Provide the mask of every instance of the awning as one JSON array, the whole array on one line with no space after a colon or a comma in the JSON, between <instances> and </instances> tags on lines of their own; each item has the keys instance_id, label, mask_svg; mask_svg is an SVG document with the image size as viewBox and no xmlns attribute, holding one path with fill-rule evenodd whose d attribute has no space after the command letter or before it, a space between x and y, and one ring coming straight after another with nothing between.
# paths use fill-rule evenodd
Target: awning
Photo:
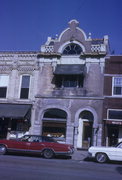
<instances>
[{"instance_id":1,"label":"awning","mask_svg":"<svg viewBox=\"0 0 122 180\"><path fill-rule=\"evenodd\" d=\"M62 64L64 65L57 65L54 73L56 75L80 75L84 73L84 67L86 66L82 65L70 65L64 64L66 65Z\"/></svg>"},{"instance_id":2,"label":"awning","mask_svg":"<svg viewBox=\"0 0 122 180\"><path fill-rule=\"evenodd\" d=\"M17 104L0 104L0 118L4 118L19 119L26 119L24 118L29 119L30 117L31 109L31 105L25 105L21 104L23 105Z\"/></svg>"}]
</instances>

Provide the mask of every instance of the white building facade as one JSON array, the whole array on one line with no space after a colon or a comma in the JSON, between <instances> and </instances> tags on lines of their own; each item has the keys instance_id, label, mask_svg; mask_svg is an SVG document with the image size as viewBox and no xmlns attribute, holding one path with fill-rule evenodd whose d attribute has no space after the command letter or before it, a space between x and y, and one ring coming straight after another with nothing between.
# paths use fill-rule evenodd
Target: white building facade
<instances>
[{"instance_id":1,"label":"white building facade","mask_svg":"<svg viewBox=\"0 0 122 180\"><path fill-rule=\"evenodd\" d=\"M18 136L26 133L43 135L52 136L64 142L73 144L77 148L87 148L91 145L101 145L102 141L102 125L103 91L104 66L105 62L105 57L108 52L108 38L106 35L101 39L92 39L89 34L88 38L83 30L79 28L79 23L75 20L71 20L69 23L69 27L62 32L59 37L54 38L48 37L47 42L41 46L41 51L31 52L0 52L0 104L1 108L0 113L0 134L1 138L6 137L8 138L14 134L14 135Z\"/></svg>"}]
</instances>

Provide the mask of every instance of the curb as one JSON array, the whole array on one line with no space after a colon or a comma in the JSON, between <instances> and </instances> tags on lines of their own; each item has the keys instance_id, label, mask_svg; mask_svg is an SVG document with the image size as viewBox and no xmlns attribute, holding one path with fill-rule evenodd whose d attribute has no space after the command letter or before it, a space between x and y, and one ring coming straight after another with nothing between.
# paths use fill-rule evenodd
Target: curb
<instances>
[{"instance_id":1,"label":"curb","mask_svg":"<svg viewBox=\"0 0 122 180\"><path fill-rule=\"evenodd\" d=\"M75 150L73 155L72 156L72 160L80 160L80 161L85 159L85 157L86 159L88 155L88 151L86 150Z\"/></svg>"}]
</instances>

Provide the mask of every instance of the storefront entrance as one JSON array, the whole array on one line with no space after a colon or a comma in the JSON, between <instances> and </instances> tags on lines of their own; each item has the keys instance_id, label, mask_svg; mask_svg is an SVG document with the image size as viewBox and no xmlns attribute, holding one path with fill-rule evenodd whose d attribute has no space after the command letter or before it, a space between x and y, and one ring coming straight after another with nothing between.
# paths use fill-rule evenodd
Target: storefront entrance
<instances>
[{"instance_id":1,"label":"storefront entrance","mask_svg":"<svg viewBox=\"0 0 122 180\"><path fill-rule=\"evenodd\" d=\"M122 141L122 127L121 123L119 124L118 125L116 121L116 124L112 124L113 123L115 122L109 122L107 123L112 123L110 124L106 124L106 132L107 130L106 135L106 146L114 146L118 143Z\"/></svg>"},{"instance_id":2,"label":"storefront entrance","mask_svg":"<svg viewBox=\"0 0 122 180\"><path fill-rule=\"evenodd\" d=\"M10 139L14 138L17 138L25 133L29 131L30 124L27 120L19 119L21 120L17 119L3 118L1 119L0 120L0 139L4 139L9 138L7 139L12 138Z\"/></svg>"},{"instance_id":3,"label":"storefront entrance","mask_svg":"<svg viewBox=\"0 0 122 180\"><path fill-rule=\"evenodd\" d=\"M8 130L9 120L7 119L1 118L0 121L0 139L6 138L7 136Z\"/></svg>"},{"instance_id":4,"label":"storefront entrance","mask_svg":"<svg viewBox=\"0 0 122 180\"><path fill-rule=\"evenodd\" d=\"M118 142L119 128L118 126L114 125L115 126L111 125L109 125L107 126L108 132L108 136L109 146L115 146Z\"/></svg>"},{"instance_id":5,"label":"storefront entrance","mask_svg":"<svg viewBox=\"0 0 122 180\"><path fill-rule=\"evenodd\" d=\"M80 115L79 121L78 132L77 147L77 148L88 149L92 144L92 137L93 121L93 116L91 112L89 111L83 111Z\"/></svg>"},{"instance_id":6,"label":"storefront entrance","mask_svg":"<svg viewBox=\"0 0 122 180\"><path fill-rule=\"evenodd\" d=\"M91 146L92 138L92 122L88 121L84 121L83 124L83 141L82 139L83 143L83 148L89 148L87 147Z\"/></svg>"},{"instance_id":7,"label":"storefront entrance","mask_svg":"<svg viewBox=\"0 0 122 180\"><path fill-rule=\"evenodd\" d=\"M19 104L7 104L3 103L5 104L0 104L0 137L1 139L5 138L9 139L10 138L16 138L24 134L29 131L29 129L31 125L31 119L30 121L31 115L31 105Z\"/></svg>"}]
</instances>

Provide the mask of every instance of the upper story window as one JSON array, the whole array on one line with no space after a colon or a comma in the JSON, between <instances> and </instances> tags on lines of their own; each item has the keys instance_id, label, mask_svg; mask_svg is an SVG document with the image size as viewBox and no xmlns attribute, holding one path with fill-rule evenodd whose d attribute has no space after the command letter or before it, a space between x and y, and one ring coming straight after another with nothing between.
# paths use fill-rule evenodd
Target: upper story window
<instances>
[{"instance_id":1,"label":"upper story window","mask_svg":"<svg viewBox=\"0 0 122 180\"><path fill-rule=\"evenodd\" d=\"M0 75L0 98L6 98L8 85L9 81L9 76L7 75Z\"/></svg>"},{"instance_id":2,"label":"upper story window","mask_svg":"<svg viewBox=\"0 0 122 180\"><path fill-rule=\"evenodd\" d=\"M79 45L72 43L70 44L64 49L63 54L64 55L77 55L81 54L82 50L82 49Z\"/></svg>"},{"instance_id":3,"label":"upper story window","mask_svg":"<svg viewBox=\"0 0 122 180\"><path fill-rule=\"evenodd\" d=\"M113 95L122 95L122 77L114 77L113 80Z\"/></svg>"},{"instance_id":4,"label":"upper story window","mask_svg":"<svg viewBox=\"0 0 122 180\"><path fill-rule=\"evenodd\" d=\"M21 84L20 95L20 99L28 99L29 95L29 91L30 81L30 76L28 75L23 75L22 77Z\"/></svg>"},{"instance_id":5,"label":"upper story window","mask_svg":"<svg viewBox=\"0 0 122 180\"><path fill-rule=\"evenodd\" d=\"M79 88L83 87L83 76L81 75L57 75L56 78L56 82L55 80L56 87L60 88L63 87L67 87L65 88L71 87L75 87Z\"/></svg>"},{"instance_id":6,"label":"upper story window","mask_svg":"<svg viewBox=\"0 0 122 180\"><path fill-rule=\"evenodd\" d=\"M85 66L83 65L75 64L71 65L67 64L58 64L56 67L54 74L55 76L55 81L56 87L60 88L65 87L83 87L84 74L84 70Z\"/></svg>"}]
</instances>

